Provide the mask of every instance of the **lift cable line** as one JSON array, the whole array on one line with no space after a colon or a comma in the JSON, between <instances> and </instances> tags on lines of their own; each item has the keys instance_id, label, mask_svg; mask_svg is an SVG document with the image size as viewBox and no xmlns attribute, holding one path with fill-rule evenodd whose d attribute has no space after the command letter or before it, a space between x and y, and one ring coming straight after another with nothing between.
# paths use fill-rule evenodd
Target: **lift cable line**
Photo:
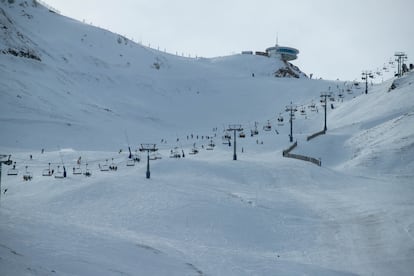
<instances>
[{"instance_id":1,"label":"lift cable line","mask_svg":"<svg viewBox=\"0 0 414 276\"><path fill-rule=\"evenodd\" d=\"M233 160L237 160L236 147L236 132L239 131L243 131L243 129L241 125L239 124L231 124L226 131L234 131L234 137L233 135L234 139L234 149Z\"/></svg>"},{"instance_id":2,"label":"lift cable line","mask_svg":"<svg viewBox=\"0 0 414 276\"><path fill-rule=\"evenodd\" d=\"M289 138L290 136L290 142L293 142L293 124L294 114L297 110L297 107L292 104L292 102L291 101L290 105L286 106L286 112L289 112L290 118L289 123L290 121L290 133Z\"/></svg>"},{"instance_id":3,"label":"lift cable line","mask_svg":"<svg viewBox=\"0 0 414 276\"><path fill-rule=\"evenodd\" d=\"M157 147L156 149L156 144L141 144L141 148L138 150L142 152L146 151L147 153L147 165L146 178L149 179L150 179L150 161L149 163L150 157L150 152L155 152L159 149Z\"/></svg>"}]
</instances>

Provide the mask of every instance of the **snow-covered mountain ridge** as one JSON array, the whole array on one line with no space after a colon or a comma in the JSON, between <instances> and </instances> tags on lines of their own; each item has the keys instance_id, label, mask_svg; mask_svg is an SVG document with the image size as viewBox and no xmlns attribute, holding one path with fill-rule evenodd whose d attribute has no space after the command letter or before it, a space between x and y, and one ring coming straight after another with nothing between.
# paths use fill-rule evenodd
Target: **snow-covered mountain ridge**
<instances>
[{"instance_id":1,"label":"snow-covered mountain ridge","mask_svg":"<svg viewBox=\"0 0 414 276\"><path fill-rule=\"evenodd\" d=\"M286 66L282 61L258 56L236 56L208 59L201 58L195 59L178 57L139 45L119 35L63 17L31 2L23 1L10 5L3 2L1 10L2 34L1 42L3 65L2 71L3 101L8 106L2 107L4 114L9 114L9 119L22 120L22 124L28 123L27 117L37 117L43 123L39 127L39 132L49 132L49 124L59 129L58 133L64 134L59 144L70 146L66 138L77 134L88 136L90 132L82 134L83 129L95 129L96 138L113 136L109 132L96 125L96 121L105 120L106 129L143 133L154 132L154 128L165 129L167 133L176 132L184 127L194 129L201 120L207 129L235 120L251 120L253 114L249 112L244 116L247 105L264 106L264 110L269 110L271 101L265 93L276 94L292 81L276 80L273 75L278 69ZM29 141L20 140L14 143L20 147L28 146ZM103 141L105 147L117 141ZM35 59L23 58L28 55L36 57ZM193 120L186 120L190 113ZM28 109L32 116L28 116Z\"/></svg>"}]
</instances>

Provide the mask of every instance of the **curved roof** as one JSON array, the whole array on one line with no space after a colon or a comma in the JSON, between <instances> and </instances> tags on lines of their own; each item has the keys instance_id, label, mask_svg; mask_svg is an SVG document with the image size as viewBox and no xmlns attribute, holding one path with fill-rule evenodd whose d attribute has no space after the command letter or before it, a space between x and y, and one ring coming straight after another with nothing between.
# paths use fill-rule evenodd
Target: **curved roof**
<instances>
[{"instance_id":1,"label":"curved roof","mask_svg":"<svg viewBox=\"0 0 414 276\"><path fill-rule=\"evenodd\" d=\"M288 60L293 60L297 58L297 54L299 53L299 50L291 47L282 46L276 45L277 46L270 47L266 49L266 52L270 54L270 55L279 54L281 55L283 59Z\"/></svg>"}]
</instances>

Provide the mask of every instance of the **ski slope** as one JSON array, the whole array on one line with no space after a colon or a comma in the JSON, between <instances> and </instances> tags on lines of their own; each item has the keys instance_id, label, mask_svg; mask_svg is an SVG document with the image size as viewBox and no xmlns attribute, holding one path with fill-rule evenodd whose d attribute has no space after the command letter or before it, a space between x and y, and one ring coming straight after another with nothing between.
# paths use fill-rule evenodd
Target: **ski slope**
<instances>
[{"instance_id":1,"label":"ski slope","mask_svg":"<svg viewBox=\"0 0 414 276\"><path fill-rule=\"evenodd\" d=\"M368 94L350 82L311 80L302 75L300 79L276 78L272 74L286 64L279 60L247 55L236 55L211 59L179 57L145 47L116 34L50 12L42 6L23 1L12 4L0 3L1 50L12 48L38 57L41 61L4 52L0 56L0 121L1 133L0 154L10 154L18 172L18 176L6 175L12 166L3 166L0 206L0 275L412 275L414 268L414 146L414 92L412 71L402 78L369 87ZM322 159L322 166L282 157L282 151L290 146L288 115L284 109L292 102L297 107L292 134L298 145L292 152ZM309 141L305 137L323 129L323 109L319 101L321 92L331 92L335 100L328 103L327 133ZM233 136L230 145L222 137L230 124L241 124L247 138L237 137L237 161L233 161ZM157 143L159 160L150 160L151 179L146 179L146 154L138 151L141 143ZM56 174L65 166L68 176L63 179L41 175L50 163ZM141 161L128 167L128 145ZM80 170L90 169L92 176L73 175L81 156ZM186 153L184 158L169 158L173 149ZM117 171L99 171L106 164L116 164ZM259 135L250 136L256 121ZM34 175L31 181L21 180L26 173ZM189 154L195 145L199 154ZM207 150L212 139L215 150ZM389 91L393 81L397 87ZM276 119L284 117L283 125ZM269 122L271 131L264 130ZM314 103L318 111L310 108Z\"/></svg>"}]
</instances>

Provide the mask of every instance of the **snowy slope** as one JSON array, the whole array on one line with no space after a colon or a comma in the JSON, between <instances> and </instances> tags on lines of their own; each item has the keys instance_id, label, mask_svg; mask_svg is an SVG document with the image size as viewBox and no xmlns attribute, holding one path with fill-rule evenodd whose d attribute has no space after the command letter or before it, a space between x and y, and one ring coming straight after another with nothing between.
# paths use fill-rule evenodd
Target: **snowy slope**
<instances>
[{"instance_id":1,"label":"snowy slope","mask_svg":"<svg viewBox=\"0 0 414 276\"><path fill-rule=\"evenodd\" d=\"M413 148L414 74L371 87L368 96L349 82L276 78L272 74L284 65L281 61L258 56L238 55L208 59L179 57L144 47L118 35L53 13L31 1L17 1L15 5L0 0L0 125L1 131L0 153L9 154L16 163L17 176L7 175L11 167L3 166L0 206L0 275L412 275L414 270L414 223ZM292 133L299 146L292 152L322 159L322 168L306 162L282 157L282 151L289 146L289 125L285 107L292 101L297 107ZM127 145L135 151L141 143L157 143L161 160L151 160L151 179L146 179L146 154L140 154L141 162L127 167ZM242 124L247 138L237 140L237 161L233 161L233 148L223 143L223 130L230 124ZM306 136L323 129L323 110L319 101L321 92L332 92L336 101L328 103L328 133L306 142ZM67 167L68 177L64 179L41 175L50 163L55 172ZM83 172L87 166L93 176L75 175L71 172L80 156ZM184 159L168 158L175 147L186 154ZM102 172L99 168L107 163L117 165L117 171ZM259 136L249 137L258 121ZM196 156L189 154L194 143L200 151ZM209 135L217 146L213 150L206 150L210 141ZM23 181L22 176L29 173L33 175L32 181ZM285 119L283 125L276 120L280 115ZM271 131L263 130L267 123L271 123ZM397 88L389 91L393 81Z\"/></svg>"},{"instance_id":2,"label":"snowy slope","mask_svg":"<svg viewBox=\"0 0 414 276\"><path fill-rule=\"evenodd\" d=\"M414 151L413 144L414 140L413 115L414 109L413 105L414 97L413 90L414 74L411 72L402 78L394 81L398 89L390 90L393 80L370 88L368 95L364 95L338 105L334 110L328 110L328 134L311 142L303 142L301 152L308 155L320 157L332 166L351 171L366 174L368 168L370 174L395 175L406 178L412 178L414 174L412 169L414 165Z\"/></svg>"},{"instance_id":3,"label":"snowy slope","mask_svg":"<svg viewBox=\"0 0 414 276\"><path fill-rule=\"evenodd\" d=\"M117 133L127 130L132 138L146 140L158 139L165 133L175 133L183 129L199 128L202 120L204 131L235 121L247 122L257 115L251 110L251 106L264 108L263 117L273 117L275 111L282 108L286 101L279 101L280 93L293 86L299 88L290 90L300 95L304 94L301 83L309 80L296 81L275 79L271 74L284 65L281 61L257 56L236 56L212 59L192 59L173 56L144 47L120 36L52 13L42 7L34 8L30 5L14 5L8 6L3 3L3 20L10 26L3 33L5 48L21 49L27 48L41 58L41 62L32 59L18 58L8 54L2 56L2 117L7 133L19 133L19 138L7 136L7 146L39 148L52 144L73 147L73 140L79 146L92 147L102 149L125 142L124 136L118 137ZM29 132L27 126L36 124L37 133L57 132L52 138ZM25 37L24 42L18 39L20 33ZM32 143L41 139L47 144ZM188 120L187 114L193 114L193 120ZM32 135L38 139L24 139ZM253 72L256 77L250 79Z\"/></svg>"}]
</instances>

